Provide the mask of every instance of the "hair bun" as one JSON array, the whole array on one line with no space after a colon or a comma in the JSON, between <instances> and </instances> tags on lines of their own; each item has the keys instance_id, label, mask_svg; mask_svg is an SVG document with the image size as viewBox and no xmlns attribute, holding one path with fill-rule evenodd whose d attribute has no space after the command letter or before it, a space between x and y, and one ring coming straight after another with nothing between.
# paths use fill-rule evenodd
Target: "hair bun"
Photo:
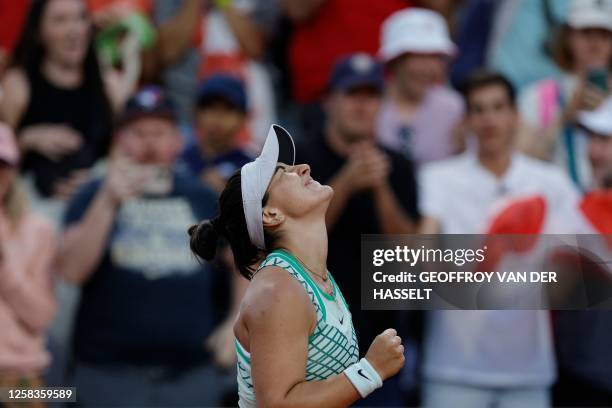
<instances>
[{"instance_id":1,"label":"hair bun","mask_svg":"<svg viewBox=\"0 0 612 408\"><path fill-rule=\"evenodd\" d=\"M210 262L215 256L218 244L219 237L218 224L218 219L214 219L212 220L205 220L198 224L192 226L187 230L190 237L190 247L193 253L200 258Z\"/></svg>"}]
</instances>

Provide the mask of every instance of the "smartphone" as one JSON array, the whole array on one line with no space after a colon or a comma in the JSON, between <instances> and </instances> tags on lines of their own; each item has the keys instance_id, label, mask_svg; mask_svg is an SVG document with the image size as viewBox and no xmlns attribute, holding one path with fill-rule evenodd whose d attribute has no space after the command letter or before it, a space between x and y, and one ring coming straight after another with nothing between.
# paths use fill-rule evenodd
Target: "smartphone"
<instances>
[{"instance_id":1,"label":"smartphone","mask_svg":"<svg viewBox=\"0 0 612 408\"><path fill-rule=\"evenodd\" d=\"M142 193L154 195L162 195L169 194L172 188L172 175L170 169L165 167L150 165L152 166L141 166L144 171L150 172L151 176L147 181L143 187Z\"/></svg>"},{"instance_id":2,"label":"smartphone","mask_svg":"<svg viewBox=\"0 0 612 408\"><path fill-rule=\"evenodd\" d=\"M604 92L608 92L609 90L608 78L608 74L607 70L603 69L599 69L595 70L592 70L587 73L587 82L594 87Z\"/></svg>"}]
</instances>

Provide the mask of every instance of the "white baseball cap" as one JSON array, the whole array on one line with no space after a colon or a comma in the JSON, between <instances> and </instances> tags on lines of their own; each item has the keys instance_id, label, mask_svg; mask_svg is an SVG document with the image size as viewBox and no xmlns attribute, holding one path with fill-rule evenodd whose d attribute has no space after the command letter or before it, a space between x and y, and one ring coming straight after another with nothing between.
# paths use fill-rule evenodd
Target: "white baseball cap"
<instances>
[{"instance_id":1,"label":"white baseball cap","mask_svg":"<svg viewBox=\"0 0 612 408\"><path fill-rule=\"evenodd\" d=\"M569 26L576 29L591 28L602 28L612 31L612 0L572 0L569 7L567 22Z\"/></svg>"},{"instance_id":2,"label":"white baseball cap","mask_svg":"<svg viewBox=\"0 0 612 408\"><path fill-rule=\"evenodd\" d=\"M605 136L612 137L612 97L608 97L598 108L592 111L581 111L578 115L578 121L581 126L594 133Z\"/></svg>"},{"instance_id":3,"label":"white baseball cap","mask_svg":"<svg viewBox=\"0 0 612 408\"><path fill-rule=\"evenodd\" d=\"M381 59L385 63L401 55L409 52L416 53L438 53L453 57L457 53L457 48L450 38L446 22L440 14L431 10L419 8L408 8L396 12L390 16L383 22L381 32L381 45L378 54Z\"/></svg>"},{"instance_id":4,"label":"white baseball cap","mask_svg":"<svg viewBox=\"0 0 612 408\"><path fill-rule=\"evenodd\" d=\"M272 178L276 167L279 162L292 166L295 162L295 144L289 132L279 125L272 125L270 129L260 155L253 161L246 164L241 168L241 191L245 218L248 232L251 242L260 249L265 249L262 209L262 201Z\"/></svg>"}]
</instances>

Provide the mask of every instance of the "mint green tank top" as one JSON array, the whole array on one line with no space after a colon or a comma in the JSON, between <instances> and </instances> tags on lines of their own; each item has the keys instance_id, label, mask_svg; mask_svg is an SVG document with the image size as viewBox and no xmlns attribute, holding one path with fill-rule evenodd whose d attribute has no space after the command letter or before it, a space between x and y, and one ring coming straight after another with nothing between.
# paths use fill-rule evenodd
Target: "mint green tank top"
<instances>
[{"instance_id":1,"label":"mint green tank top","mask_svg":"<svg viewBox=\"0 0 612 408\"><path fill-rule=\"evenodd\" d=\"M263 261L258 270L271 265L281 267L298 280L310 298L317 315L317 323L313 333L308 337L308 350L305 377L306 381L314 381L323 380L342 372L351 365L359 361L359 352L357 339L348 306L333 277L329 274L333 287L333 295L329 295L319 288L297 259L287 251L281 250L274 250ZM254 392L251 371L250 355L236 339L238 392L240 408L251 408L256 406L256 397Z\"/></svg>"}]
</instances>

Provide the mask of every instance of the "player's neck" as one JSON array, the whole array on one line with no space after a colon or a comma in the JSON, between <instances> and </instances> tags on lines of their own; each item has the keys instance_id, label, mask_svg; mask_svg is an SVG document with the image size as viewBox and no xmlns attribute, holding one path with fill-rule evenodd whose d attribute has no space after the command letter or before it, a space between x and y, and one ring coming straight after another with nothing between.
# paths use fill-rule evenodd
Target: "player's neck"
<instances>
[{"instance_id":1,"label":"player's neck","mask_svg":"<svg viewBox=\"0 0 612 408\"><path fill-rule=\"evenodd\" d=\"M326 275L327 265L327 258L328 244L327 231L324 218L316 222L304 222L295 228L300 232L284 234L280 246L284 248L294 255L310 269L316 273L322 276Z\"/></svg>"}]
</instances>

